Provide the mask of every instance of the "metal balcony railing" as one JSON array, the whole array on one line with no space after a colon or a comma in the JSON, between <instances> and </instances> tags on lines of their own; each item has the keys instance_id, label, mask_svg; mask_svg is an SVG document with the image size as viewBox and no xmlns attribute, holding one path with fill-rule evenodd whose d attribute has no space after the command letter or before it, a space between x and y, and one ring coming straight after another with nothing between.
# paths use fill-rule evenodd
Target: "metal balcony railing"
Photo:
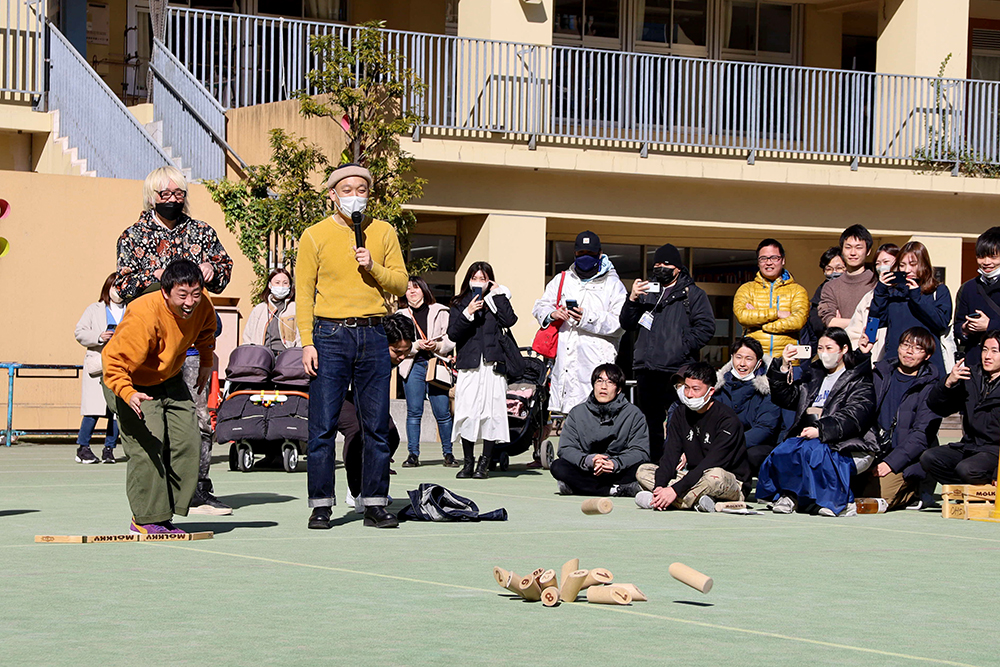
<instances>
[{"instance_id":1,"label":"metal balcony railing","mask_svg":"<svg viewBox=\"0 0 1000 667\"><path fill-rule=\"evenodd\" d=\"M35 102L45 91L46 28L46 0L7 0L0 8L0 101L9 100Z\"/></svg>"},{"instance_id":2,"label":"metal balcony railing","mask_svg":"<svg viewBox=\"0 0 1000 667\"><path fill-rule=\"evenodd\" d=\"M791 157L812 156L853 161L868 160L1000 163L1000 83L710 60L554 46L544 46L385 30L385 46L400 53L428 88L403 100L424 119L414 133L435 129L446 133L499 133L535 142L568 140L631 145L642 152L688 147L709 151L744 151L751 161L761 152ZM310 36L333 34L350 46L360 28L323 23L173 8L169 10L166 46L224 107L239 107L289 99L296 90L309 90L306 73L321 64L308 50Z\"/></svg>"}]
</instances>

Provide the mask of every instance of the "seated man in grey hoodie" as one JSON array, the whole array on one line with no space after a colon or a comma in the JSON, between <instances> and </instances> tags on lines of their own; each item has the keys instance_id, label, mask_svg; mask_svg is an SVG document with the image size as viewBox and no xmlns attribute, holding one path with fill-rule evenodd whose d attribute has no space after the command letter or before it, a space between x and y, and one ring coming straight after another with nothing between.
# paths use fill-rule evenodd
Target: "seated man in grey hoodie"
<instances>
[{"instance_id":1,"label":"seated man in grey hoodie","mask_svg":"<svg viewBox=\"0 0 1000 667\"><path fill-rule=\"evenodd\" d=\"M557 481L560 494L567 495L605 496L609 495L634 497L641 489L636 481L636 472L639 466L649 460L648 428L643 413L622 395L625 379L622 370L614 364L602 364L594 370L591 377L593 390L587 400L570 411L563 425L557 459L552 463L550 472Z\"/></svg>"}]
</instances>

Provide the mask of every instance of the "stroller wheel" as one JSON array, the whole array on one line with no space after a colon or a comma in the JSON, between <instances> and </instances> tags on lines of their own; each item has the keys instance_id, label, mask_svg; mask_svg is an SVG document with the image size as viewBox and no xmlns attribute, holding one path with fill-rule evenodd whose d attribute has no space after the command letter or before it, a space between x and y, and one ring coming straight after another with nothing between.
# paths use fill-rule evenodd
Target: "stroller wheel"
<instances>
[{"instance_id":1,"label":"stroller wheel","mask_svg":"<svg viewBox=\"0 0 1000 667\"><path fill-rule=\"evenodd\" d=\"M236 471L239 469L238 464L238 457L237 446L235 442L231 443L229 451L229 467L230 471Z\"/></svg>"},{"instance_id":2,"label":"stroller wheel","mask_svg":"<svg viewBox=\"0 0 1000 667\"><path fill-rule=\"evenodd\" d=\"M254 456L252 450L249 445L243 444L238 447L237 459L238 469L242 472L248 472L253 468L254 460Z\"/></svg>"},{"instance_id":3,"label":"stroller wheel","mask_svg":"<svg viewBox=\"0 0 1000 667\"><path fill-rule=\"evenodd\" d=\"M499 469L505 472L508 470L510 461L509 455L505 452L501 453L499 461Z\"/></svg>"},{"instance_id":4,"label":"stroller wheel","mask_svg":"<svg viewBox=\"0 0 1000 667\"><path fill-rule=\"evenodd\" d=\"M289 473L295 472L298 462L298 451L296 447L292 445L285 445L282 451L282 458L284 470Z\"/></svg>"},{"instance_id":5,"label":"stroller wheel","mask_svg":"<svg viewBox=\"0 0 1000 667\"><path fill-rule=\"evenodd\" d=\"M554 446L550 439L542 442L540 453L541 455L541 463L543 469L549 469L555 457Z\"/></svg>"}]
</instances>

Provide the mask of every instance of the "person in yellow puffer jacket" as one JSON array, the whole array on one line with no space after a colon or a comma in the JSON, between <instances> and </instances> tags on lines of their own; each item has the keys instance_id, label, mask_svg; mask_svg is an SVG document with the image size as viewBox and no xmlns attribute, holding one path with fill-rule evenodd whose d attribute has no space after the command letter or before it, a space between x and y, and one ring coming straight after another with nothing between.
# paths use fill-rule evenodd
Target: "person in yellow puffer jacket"
<instances>
[{"instance_id":1,"label":"person in yellow puffer jacket","mask_svg":"<svg viewBox=\"0 0 1000 667\"><path fill-rule=\"evenodd\" d=\"M799 330L807 323L810 305L807 290L797 283L785 269L785 254L781 243L768 237L758 245L757 254L759 271L755 279L740 286L734 298L734 314L749 336L760 342L765 354L769 356L780 355L787 344L797 344Z\"/></svg>"}]
</instances>

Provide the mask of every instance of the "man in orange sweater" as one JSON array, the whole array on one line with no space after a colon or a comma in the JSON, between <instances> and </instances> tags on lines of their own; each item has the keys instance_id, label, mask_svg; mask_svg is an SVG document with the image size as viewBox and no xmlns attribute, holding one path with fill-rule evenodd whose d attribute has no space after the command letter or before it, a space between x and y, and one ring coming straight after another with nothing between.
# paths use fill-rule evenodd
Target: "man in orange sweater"
<instances>
[{"instance_id":1,"label":"man in orange sweater","mask_svg":"<svg viewBox=\"0 0 1000 667\"><path fill-rule=\"evenodd\" d=\"M187 350L193 345L200 355L197 390L203 391L211 373L215 343L216 315L210 301L203 297L204 277L199 267L191 260L179 259L168 264L160 277L161 291L141 296L130 304L112 339L103 350L104 382L116 397L122 441L128 460L126 490L133 515L130 531L137 533L184 533L170 522L174 514L185 516L197 485L200 450L200 435L195 404L181 373Z\"/></svg>"}]
</instances>

